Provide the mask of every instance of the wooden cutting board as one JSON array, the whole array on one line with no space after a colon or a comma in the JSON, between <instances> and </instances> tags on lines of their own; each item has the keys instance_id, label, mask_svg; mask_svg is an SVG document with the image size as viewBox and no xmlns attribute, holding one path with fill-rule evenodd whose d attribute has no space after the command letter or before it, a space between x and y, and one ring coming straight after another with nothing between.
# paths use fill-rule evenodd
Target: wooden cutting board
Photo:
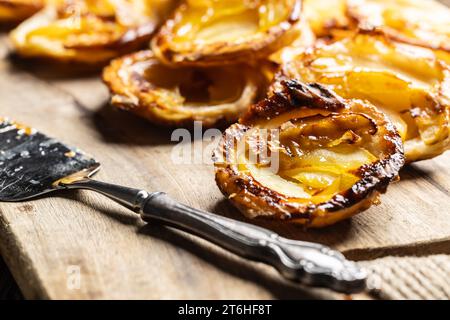
<instances>
[{"instance_id":1,"label":"wooden cutting board","mask_svg":"<svg viewBox=\"0 0 450 320\"><path fill-rule=\"evenodd\" d=\"M145 225L135 214L96 194L82 191L62 193L46 198L19 204L0 203L0 251L11 270L26 298L85 299L121 298L132 299L162 298L187 299L247 299L332 297L326 290L309 290L283 281L274 270L261 264L246 261L193 236L156 224ZM38 65L9 58L5 37L0 39L0 114L30 125L46 133L92 154L104 165L97 178L106 181L153 191L160 190L189 205L239 219L240 215L225 200L216 187L211 165L173 165L170 155L175 142L171 142L171 131L155 127L136 117L108 106L108 93L97 74L83 75L42 64ZM409 254L450 253L450 203L449 198L450 176L450 153L440 157L410 166L402 172L402 181L391 186L388 193L382 197L382 204L350 220L320 231L306 231L298 227L261 223L287 237L324 243L342 251L350 258L358 260L393 254L402 255Z\"/></svg>"}]
</instances>

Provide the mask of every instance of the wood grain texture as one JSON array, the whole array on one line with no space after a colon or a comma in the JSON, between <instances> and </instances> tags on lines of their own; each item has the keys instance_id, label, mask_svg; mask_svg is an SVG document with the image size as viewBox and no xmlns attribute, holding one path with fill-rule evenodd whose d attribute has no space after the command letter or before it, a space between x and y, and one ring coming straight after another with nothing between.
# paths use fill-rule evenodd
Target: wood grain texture
<instances>
[{"instance_id":1,"label":"wood grain texture","mask_svg":"<svg viewBox=\"0 0 450 320\"><path fill-rule=\"evenodd\" d=\"M52 197L19 204L0 204L0 251L23 292L25 298L90 299L259 299L282 298L338 298L325 290L310 290L286 282L272 269L261 264L248 262L193 236L154 223L146 225L133 213L96 194L82 191L56 194ZM97 178L104 181L156 191L165 191L178 200L192 206L239 219L243 219L224 199L215 185L211 164L174 165L170 156L174 143L170 142L171 131L157 128L134 116L108 106L108 93L95 72L91 75L34 61L24 61L9 57L4 36L0 42L0 114L30 125L67 143L78 146L101 162L103 167ZM300 228L264 222L257 222L290 238L320 242L340 250L357 261L392 254L405 254L450 253L450 209L449 204L450 172L449 167L450 153L440 157L410 166L402 172L402 181L391 186L387 194L382 197L382 204L350 220L324 230L306 231ZM71 288L72 271L79 269L81 273L80 289Z\"/></svg>"}]
</instances>

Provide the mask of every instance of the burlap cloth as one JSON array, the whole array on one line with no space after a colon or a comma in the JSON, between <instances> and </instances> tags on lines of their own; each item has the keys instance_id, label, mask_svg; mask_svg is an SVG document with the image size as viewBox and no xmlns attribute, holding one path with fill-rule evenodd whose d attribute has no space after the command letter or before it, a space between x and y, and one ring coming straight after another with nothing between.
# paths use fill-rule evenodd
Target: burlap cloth
<instances>
[{"instance_id":1,"label":"burlap cloth","mask_svg":"<svg viewBox=\"0 0 450 320\"><path fill-rule=\"evenodd\" d=\"M370 292L372 296L382 299L440 299L450 299L450 255L433 255L424 257L386 257L371 261L363 261L359 263L370 272L369 282Z\"/></svg>"}]
</instances>

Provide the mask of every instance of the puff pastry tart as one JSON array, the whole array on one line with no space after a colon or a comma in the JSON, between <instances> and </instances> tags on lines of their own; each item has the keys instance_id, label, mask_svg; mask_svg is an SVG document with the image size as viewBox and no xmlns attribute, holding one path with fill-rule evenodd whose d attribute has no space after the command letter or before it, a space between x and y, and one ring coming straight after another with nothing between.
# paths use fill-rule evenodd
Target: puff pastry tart
<instances>
[{"instance_id":1,"label":"puff pastry tart","mask_svg":"<svg viewBox=\"0 0 450 320\"><path fill-rule=\"evenodd\" d=\"M134 51L148 41L158 24L162 14L170 5L171 1L121 0L71 0L60 6L50 5L18 26L11 34L12 41L18 54L29 57L41 57L61 61L73 61L85 63L104 63L112 58L127 52Z\"/></svg>"},{"instance_id":2,"label":"puff pastry tart","mask_svg":"<svg viewBox=\"0 0 450 320\"><path fill-rule=\"evenodd\" d=\"M267 56L295 40L299 35L299 30L296 25L300 18L302 0L185 0L175 12L172 18L167 21L152 41L152 48L158 58L168 64L189 65L209 65L240 62L249 62Z\"/></svg>"},{"instance_id":3,"label":"puff pastry tart","mask_svg":"<svg viewBox=\"0 0 450 320\"><path fill-rule=\"evenodd\" d=\"M388 184L395 179L404 162L401 139L392 123L374 107L367 103L357 100L345 100L337 96L333 92L318 84L307 85L294 80L280 82L277 88L268 98L253 106L240 122L227 129L215 155L216 182L225 196L248 217L266 217L283 220L312 227L325 227L352 216L378 202L379 194L386 191Z\"/></svg>"},{"instance_id":4,"label":"puff pastry tart","mask_svg":"<svg viewBox=\"0 0 450 320\"><path fill-rule=\"evenodd\" d=\"M45 0L0 0L0 23L17 23L22 21L31 16L43 8L45 4Z\"/></svg>"},{"instance_id":5,"label":"puff pastry tart","mask_svg":"<svg viewBox=\"0 0 450 320\"><path fill-rule=\"evenodd\" d=\"M381 31L394 40L426 47L431 49L438 50L438 54L443 59L450 63L450 9L445 5L433 0L347 0L348 4L348 13L350 17L357 21L361 28L375 28Z\"/></svg>"},{"instance_id":6,"label":"puff pastry tart","mask_svg":"<svg viewBox=\"0 0 450 320\"><path fill-rule=\"evenodd\" d=\"M132 112L157 124L172 126L189 126L195 121L202 121L204 126L208 127L227 124L236 121L241 114L254 102L258 94L259 80L255 71L246 66L238 65L203 68L193 67L171 68L159 62L151 50L137 52L115 60L104 70L103 79L112 92L112 104L118 107Z\"/></svg>"},{"instance_id":7,"label":"puff pastry tart","mask_svg":"<svg viewBox=\"0 0 450 320\"><path fill-rule=\"evenodd\" d=\"M293 78L308 82L318 82L333 90L339 95L348 99L356 98L368 100L389 116L404 140L406 160L410 162L435 157L449 148L450 142L449 126L450 100L450 67L436 57L433 51L414 46L393 42L373 32L366 34L361 33L329 45L319 46L297 57L297 59L283 66L283 70L275 77L278 79Z\"/></svg>"}]
</instances>

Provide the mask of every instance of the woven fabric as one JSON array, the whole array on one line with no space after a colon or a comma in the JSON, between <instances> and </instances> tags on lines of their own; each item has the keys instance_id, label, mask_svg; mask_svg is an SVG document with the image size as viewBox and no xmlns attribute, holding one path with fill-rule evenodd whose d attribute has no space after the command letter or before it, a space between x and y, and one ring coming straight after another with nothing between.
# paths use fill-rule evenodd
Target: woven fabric
<instances>
[{"instance_id":1,"label":"woven fabric","mask_svg":"<svg viewBox=\"0 0 450 320\"><path fill-rule=\"evenodd\" d=\"M439 300L450 299L450 255L435 255L426 257L388 257L370 261L364 261L359 263L370 272L369 283L371 290L371 294L382 299L405 300Z\"/></svg>"}]
</instances>

